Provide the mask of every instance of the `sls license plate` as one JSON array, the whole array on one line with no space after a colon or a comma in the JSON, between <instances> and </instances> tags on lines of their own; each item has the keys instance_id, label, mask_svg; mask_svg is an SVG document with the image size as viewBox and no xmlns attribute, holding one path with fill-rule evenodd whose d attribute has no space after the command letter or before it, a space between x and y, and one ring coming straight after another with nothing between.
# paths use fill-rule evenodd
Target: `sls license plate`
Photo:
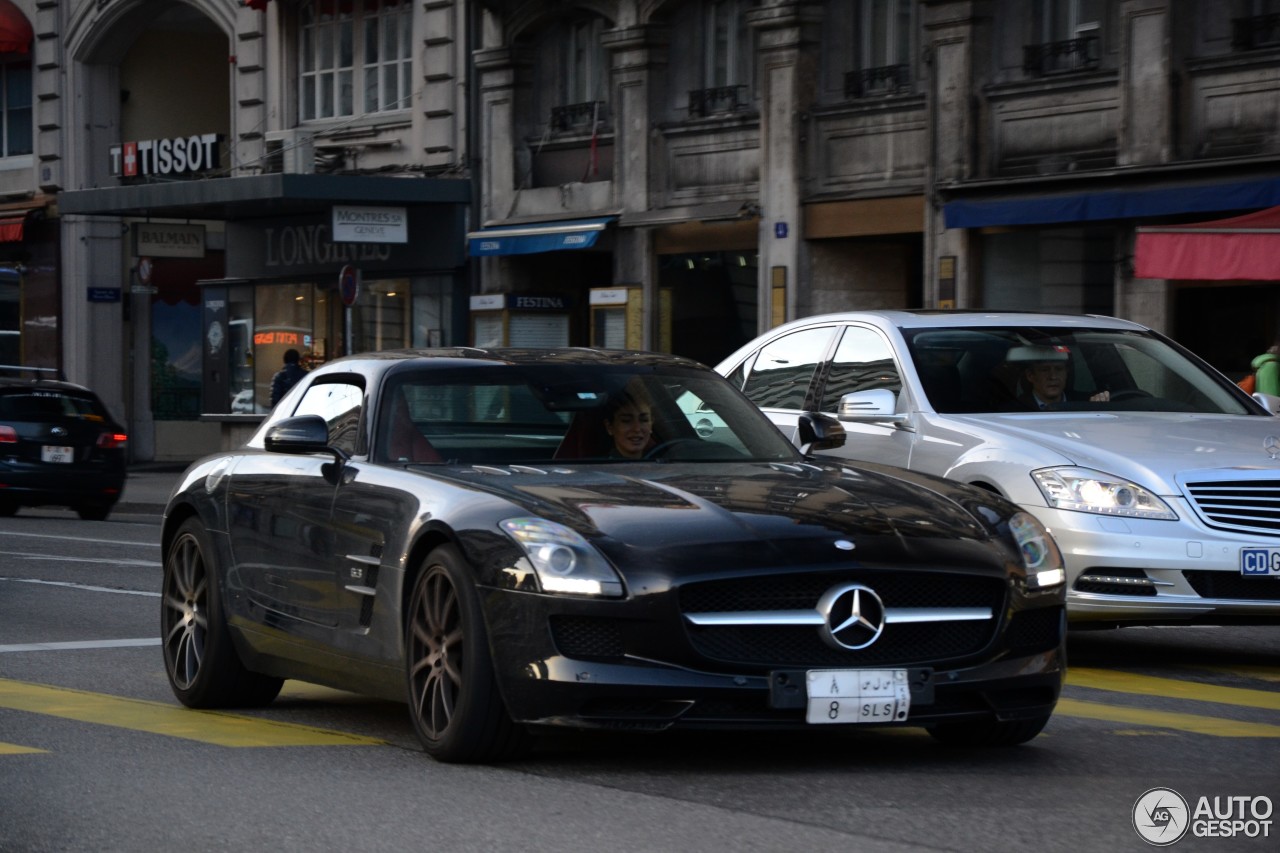
<instances>
[{"instance_id":1,"label":"sls license plate","mask_svg":"<svg viewBox=\"0 0 1280 853\"><path fill-rule=\"evenodd\" d=\"M41 453L42 461L48 463L72 463L74 460L74 448L67 446L57 446L43 445Z\"/></svg>"},{"instance_id":2,"label":"sls license plate","mask_svg":"<svg viewBox=\"0 0 1280 853\"><path fill-rule=\"evenodd\" d=\"M910 694L907 669L867 669L863 670L813 670L807 672L807 686L808 700L806 721L811 724L854 723L881 723L900 722L909 718Z\"/></svg>"},{"instance_id":3,"label":"sls license plate","mask_svg":"<svg viewBox=\"0 0 1280 853\"><path fill-rule=\"evenodd\" d=\"M1273 577L1280 578L1280 548L1274 547L1247 547L1240 550L1240 570L1242 575L1254 577Z\"/></svg>"}]
</instances>

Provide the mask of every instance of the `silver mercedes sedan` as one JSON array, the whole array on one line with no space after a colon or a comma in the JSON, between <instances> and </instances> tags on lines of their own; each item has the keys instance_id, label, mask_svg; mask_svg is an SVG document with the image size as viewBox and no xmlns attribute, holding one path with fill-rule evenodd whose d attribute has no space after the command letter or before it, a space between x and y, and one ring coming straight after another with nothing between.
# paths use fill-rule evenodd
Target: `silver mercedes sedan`
<instances>
[{"instance_id":1,"label":"silver mercedes sedan","mask_svg":"<svg viewBox=\"0 0 1280 853\"><path fill-rule=\"evenodd\" d=\"M736 352L717 367L799 445L811 442L821 454L891 464L987 488L1021 505L1048 526L1063 552L1068 574L1068 618L1077 626L1238 622L1280 624L1280 421L1273 417L1280 399L1246 394L1229 379L1177 343L1139 324L1102 316L946 311L869 311L812 316L777 327ZM848 433L843 445L814 437L815 416Z\"/></svg>"}]
</instances>

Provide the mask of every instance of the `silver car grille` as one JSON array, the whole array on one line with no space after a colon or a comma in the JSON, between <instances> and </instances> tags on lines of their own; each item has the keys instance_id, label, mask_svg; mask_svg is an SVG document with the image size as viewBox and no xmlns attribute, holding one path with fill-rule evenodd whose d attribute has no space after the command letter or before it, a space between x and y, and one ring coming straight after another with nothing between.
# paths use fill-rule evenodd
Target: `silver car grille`
<instances>
[{"instance_id":1,"label":"silver car grille","mask_svg":"<svg viewBox=\"0 0 1280 853\"><path fill-rule=\"evenodd\" d=\"M1256 472L1258 476L1250 476L1250 472L1237 469L1211 472L1188 472L1178 479L1192 506L1205 524L1215 529L1268 536L1280 536L1280 476L1273 470Z\"/></svg>"}]
</instances>

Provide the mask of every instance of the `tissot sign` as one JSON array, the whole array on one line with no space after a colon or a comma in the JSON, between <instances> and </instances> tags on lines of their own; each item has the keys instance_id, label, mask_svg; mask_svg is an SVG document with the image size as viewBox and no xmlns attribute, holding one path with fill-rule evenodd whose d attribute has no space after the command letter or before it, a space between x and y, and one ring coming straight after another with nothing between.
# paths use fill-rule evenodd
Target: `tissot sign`
<instances>
[{"instance_id":1,"label":"tissot sign","mask_svg":"<svg viewBox=\"0 0 1280 853\"><path fill-rule=\"evenodd\" d=\"M182 137L131 141L111 146L109 150L111 175L123 177L133 177L153 175L165 176L198 173L218 168L220 164L219 154L222 137L216 132Z\"/></svg>"}]
</instances>

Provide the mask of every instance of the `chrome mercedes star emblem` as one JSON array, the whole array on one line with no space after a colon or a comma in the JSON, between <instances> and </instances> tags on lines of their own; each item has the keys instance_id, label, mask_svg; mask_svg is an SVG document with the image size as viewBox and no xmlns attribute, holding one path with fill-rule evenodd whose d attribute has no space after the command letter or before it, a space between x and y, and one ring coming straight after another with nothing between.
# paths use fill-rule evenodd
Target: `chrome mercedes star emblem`
<instances>
[{"instance_id":1,"label":"chrome mercedes star emblem","mask_svg":"<svg viewBox=\"0 0 1280 853\"><path fill-rule=\"evenodd\" d=\"M53 427L50 431L52 436L59 437L63 436L67 434L67 430L62 427Z\"/></svg>"},{"instance_id":2,"label":"chrome mercedes star emblem","mask_svg":"<svg viewBox=\"0 0 1280 853\"><path fill-rule=\"evenodd\" d=\"M823 639L835 648L854 650L865 648L875 642L882 632L885 624L885 608L879 596L868 587L858 584L846 584L828 589L819 600L818 609L824 620Z\"/></svg>"},{"instance_id":3,"label":"chrome mercedes star emblem","mask_svg":"<svg viewBox=\"0 0 1280 853\"><path fill-rule=\"evenodd\" d=\"M1280 458L1280 438L1275 435L1267 435L1262 442L1263 448L1273 460Z\"/></svg>"}]
</instances>

